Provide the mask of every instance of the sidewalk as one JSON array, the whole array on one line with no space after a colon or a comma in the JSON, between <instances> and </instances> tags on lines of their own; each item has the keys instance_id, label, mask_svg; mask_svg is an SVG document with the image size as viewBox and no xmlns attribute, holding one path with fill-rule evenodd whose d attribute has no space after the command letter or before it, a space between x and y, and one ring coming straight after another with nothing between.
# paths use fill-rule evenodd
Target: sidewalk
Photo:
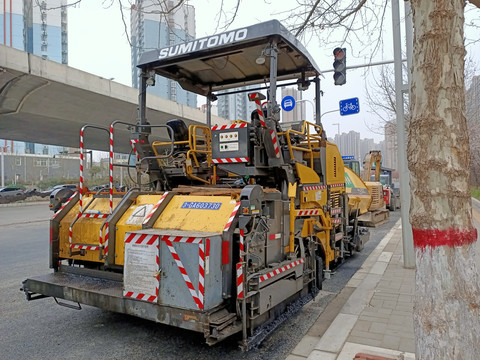
<instances>
[{"instance_id":1,"label":"sidewalk","mask_svg":"<svg viewBox=\"0 0 480 360\"><path fill-rule=\"evenodd\" d=\"M345 287L327 307L286 360L366 360L415 359L415 348L413 326L413 295L415 279L415 270L403 268L401 221L399 220L392 229L371 253L362 266L349 281Z\"/></svg>"}]
</instances>

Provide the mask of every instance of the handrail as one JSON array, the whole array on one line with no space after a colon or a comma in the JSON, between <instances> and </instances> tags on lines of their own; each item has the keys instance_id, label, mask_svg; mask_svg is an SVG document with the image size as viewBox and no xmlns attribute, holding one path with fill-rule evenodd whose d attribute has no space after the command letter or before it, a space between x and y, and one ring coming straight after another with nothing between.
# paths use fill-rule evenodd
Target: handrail
<instances>
[{"instance_id":1,"label":"handrail","mask_svg":"<svg viewBox=\"0 0 480 360\"><path fill-rule=\"evenodd\" d=\"M83 166L84 168L84 133L85 129L89 128L93 128L99 130L103 130L107 132L108 135L110 131L106 128L94 125L88 124L82 127L80 131L80 176L79 189L80 187L79 196L79 216L82 212L82 205L84 189Z\"/></svg>"},{"instance_id":2,"label":"handrail","mask_svg":"<svg viewBox=\"0 0 480 360\"><path fill-rule=\"evenodd\" d=\"M186 163L185 167L187 175L192 179L200 181L210 185L210 181L198 177L193 174L193 164L196 168L200 166L197 156L199 154L206 154L208 167L212 166L211 165L212 152L211 147L211 131L209 127L202 125L190 125L188 132L188 140L174 141L172 145L188 145L189 149L186 154ZM152 143L154 153L158 156L157 146L161 146L170 145L170 142L165 142L157 141ZM204 133L197 134L198 129L199 130ZM204 144L201 144L200 141L204 141Z\"/></svg>"},{"instance_id":3,"label":"handrail","mask_svg":"<svg viewBox=\"0 0 480 360\"><path fill-rule=\"evenodd\" d=\"M212 158L211 141L211 130L209 127L201 125L189 125L189 142L190 150L187 151L186 160L187 160L186 167L186 171L188 175L192 178L210 185L210 181L201 178L193 175L193 168L191 164L191 157L195 162L195 166L198 167L200 166L197 158L197 154L206 154L208 167L210 167ZM206 142L202 146L204 149L199 148L200 140L204 140ZM201 130L203 133L203 135L197 135L197 130Z\"/></svg>"},{"instance_id":4,"label":"handrail","mask_svg":"<svg viewBox=\"0 0 480 360\"><path fill-rule=\"evenodd\" d=\"M114 126L118 124L125 125L129 127L134 126L138 126L138 125L121 121L120 120L116 120L111 123L109 132L110 136L109 153L109 185L110 207L110 215L113 211L113 171L114 149L113 151L114 145ZM173 131L170 126L164 125L153 125L145 124L140 126L145 127L153 128L151 127L166 127L171 134L173 139ZM145 161L143 160L148 159L151 157L145 157L141 159L140 158L140 162ZM171 154L173 151L173 144L171 144Z\"/></svg>"},{"instance_id":5,"label":"handrail","mask_svg":"<svg viewBox=\"0 0 480 360\"><path fill-rule=\"evenodd\" d=\"M303 121L301 130L288 129L284 132L278 133L278 135L285 135L287 142L291 159L295 159L294 158L293 150L296 150L308 153L310 157L310 166L313 170L313 144L321 142L322 138L322 128L321 126L307 121ZM297 145L293 145L292 145L290 134L294 134L307 137L301 142ZM310 132L310 125L316 130L316 134ZM298 145L307 145L303 147Z\"/></svg>"}]
</instances>

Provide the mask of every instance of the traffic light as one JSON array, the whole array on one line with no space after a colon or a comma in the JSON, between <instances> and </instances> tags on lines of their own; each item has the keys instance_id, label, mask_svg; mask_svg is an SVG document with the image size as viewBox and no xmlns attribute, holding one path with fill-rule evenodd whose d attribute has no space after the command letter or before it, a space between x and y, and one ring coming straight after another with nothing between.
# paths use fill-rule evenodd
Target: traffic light
<instances>
[{"instance_id":1,"label":"traffic light","mask_svg":"<svg viewBox=\"0 0 480 360\"><path fill-rule=\"evenodd\" d=\"M340 48L338 47L333 50L334 57L334 61L333 65L334 69L334 74L333 76L335 85L344 85L346 82L346 48Z\"/></svg>"}]
</instances>

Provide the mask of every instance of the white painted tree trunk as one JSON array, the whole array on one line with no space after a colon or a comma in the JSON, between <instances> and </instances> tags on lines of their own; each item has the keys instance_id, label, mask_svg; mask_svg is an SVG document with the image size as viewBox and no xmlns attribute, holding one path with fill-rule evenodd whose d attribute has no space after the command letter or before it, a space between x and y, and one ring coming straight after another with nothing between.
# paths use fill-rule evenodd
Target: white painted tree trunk
<instances>
[{"instance_id":1,"label":"white painted tree trunk","mask_svg":"<svg viewBox=\"0 0 480 360\"><path fill-rule=\"evenodd\" d=\"M413 232L416 255L416 284L414 310L414 320L417 359L448 360L480 358L480 302L479 279L475 262L475 251L477 235L471 221L471 202L469 188L469 159L468 136L465 115L464 64L465 49L463 40L464 12L465 0L411 0L415 33L414 38L413 69L411 95L411 119L409 131L408 160L411 177L411 203L410 216Z\"/></svg>"}]
</instances>

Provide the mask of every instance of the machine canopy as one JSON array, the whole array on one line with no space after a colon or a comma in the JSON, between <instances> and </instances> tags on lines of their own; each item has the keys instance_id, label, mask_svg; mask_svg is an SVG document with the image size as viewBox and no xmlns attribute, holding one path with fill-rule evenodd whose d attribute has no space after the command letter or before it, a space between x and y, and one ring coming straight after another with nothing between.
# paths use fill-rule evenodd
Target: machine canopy
<instances>
[{"instance_id":1,"label":"machine canopy","mask_svg":"<svg viewBox=\"0 0 480 360\"><path fill-rule=\"evenodd\" d=\"M276 43L278 51L277 70L277 81L318 76L321 72L309 53L297 39L276 19L266 22L198 39L192 39L186 42L147 52L141 55L137 66L147 73L153 71L157 74L176 81L186 90L205 96L212 92L237 87L269 82L270 72L269 48L272 43Z\"/></svg>"}]
</instances>

